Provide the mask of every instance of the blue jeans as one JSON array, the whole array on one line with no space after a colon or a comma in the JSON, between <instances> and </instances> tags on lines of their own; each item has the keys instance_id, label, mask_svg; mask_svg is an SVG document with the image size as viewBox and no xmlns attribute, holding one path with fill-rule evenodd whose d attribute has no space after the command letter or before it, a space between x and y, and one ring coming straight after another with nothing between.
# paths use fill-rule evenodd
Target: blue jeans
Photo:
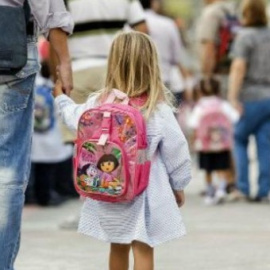
<instances>
[{"instance_id":1,"label":"blue jeans","mask_svg":"<svg viewBox=\"0 0 270 270\"><path fill-rule=\"evenodd\" d=\"M19 249L20 239L21 216L24 203L24 194L26 187L30 169L31 138L32 130L33 108L33 88L35 79L35 75L39 68L38 62L36 45L34 40L28 40L28 61L26 66L17 75L11 76L0 76L0 270L14 270L14 262Z\"/></svg>"},{"instance_id":2,"label":"blue jeans","mask_svg":"<svg viewBox=\"0 0 270 270\"><path fill-rule=\"evenodd\" d=\"M248 144L250 135L254 135L256 140L258 156L259 170L259 177L258 182L259 188L257 196L260 197L266 197L270 191L270 99L265 100L244 103L244 114L236 125L235 130L235 156L237 172L237 181L238 189L248 196L250 194L249 179L249 171Z\"/></svg>"}]
</instances>

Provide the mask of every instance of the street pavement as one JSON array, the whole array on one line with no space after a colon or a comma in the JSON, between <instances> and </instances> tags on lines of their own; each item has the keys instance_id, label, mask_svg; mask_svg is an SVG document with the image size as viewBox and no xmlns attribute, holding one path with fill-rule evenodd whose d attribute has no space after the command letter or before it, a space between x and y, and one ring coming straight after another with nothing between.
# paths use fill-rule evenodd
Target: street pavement
<instances>
[{"instance_id":1,"label":"street pavement","mask_svg":"<svg viewBox=\"0 0 270 270\"><path fill-rule=\"evenodd\" d=\"M270 270L270 203L254 204L242 202L234 203L228 203L223 205L208 207L203 204L202 198L198 195L203 186L201 174L195 173L194 178L186 192L187 200L185 207L181 210L188 230L188 235L181 239L157 247L155 253L155 270ZM65 219L79 212L81 202L75 200L69 202L58 208L50 208L26 207L23 216L22 241L21 248L17 261L16 270L107 270L107 264L108 244L100 242L72 231L61 230L59 226Z\"/></svg>"}]
</instances>

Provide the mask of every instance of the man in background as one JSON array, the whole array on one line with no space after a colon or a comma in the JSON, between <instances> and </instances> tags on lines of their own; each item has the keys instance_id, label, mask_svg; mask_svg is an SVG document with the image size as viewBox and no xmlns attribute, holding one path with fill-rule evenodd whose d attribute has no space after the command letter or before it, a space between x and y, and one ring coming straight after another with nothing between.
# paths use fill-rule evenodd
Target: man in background
<instances>
[{"instance_id":1,"label":"man in background","mask_svg":"<svg viewBox=\"0 0 270 270\"><path fill-rule=\"evenodd\" d=\"M223 22L227 14L234 14L233 7L228 1L224 0L204 0L206 5L203 9L201 15L197 24L196 35L197 42L199 53L200 69L201 73L204 78L211 78L215 73L217 66L217 49L221 41L220 40L219 32ZM222 74L225 75L221 80L223 92L227 90L228 81L228 74Z\"/></svg>"},{"instance_id":2,"label":"man in background","mask_svg":"<svg viewBox=\"0 0 270 270\"><path fill-rule=\"evenodd\" d=\"M182 98L182 94L185 88L185 80L187 73L182 64L183 59L185 59L185 51L184 47L182 43L180 34L176 24L173 20L165 16L160 15L157 13L160 2L157 0L140 0L142 5L146 12L146 20L150 35L154 41L157 47L159 55L160 61L162 79L165 85L170 89L171 89L172 76L173 68L177 66L179 75L181 82L179 88L175 94L174 92L176 98L179 104Z\"/></svg>"}]
</instances>

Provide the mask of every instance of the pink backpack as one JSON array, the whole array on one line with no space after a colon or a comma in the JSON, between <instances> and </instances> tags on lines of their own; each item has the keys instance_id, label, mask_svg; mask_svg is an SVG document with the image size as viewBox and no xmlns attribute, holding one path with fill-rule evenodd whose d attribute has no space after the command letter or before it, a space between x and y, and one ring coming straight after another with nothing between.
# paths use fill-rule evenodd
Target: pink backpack
<instances>
[{"instance_id":1,"label":"pink backpack","mask_svg":"<svg viewBox=\"0 0 270 270\"><path fill-rule=\"evenodd\" d=\"M96 200L108 202L118 202L129 201L144 191L148 184L150 171L151 163L147 158L147 144L146 127L144 119L140 111L130 106L128 97L121 91L114 89L104 103L98 107L90 109L83 113L79 120L76 144L76 156L74 160L75 187L79 194L85 197L89 197ZM122 101L121 103L113 103L116 98Z\"/></svg>"},{"instance_id":2,"label":"pink backpack","mask_svg":"<svg viewBox=\"0 0 270 270\"><path fill-rule=\"evenodd\" d=\"M230 120L226 114L222 110L222 101L217 99L212 101L211 103L203 104L201 105L203 109L203 114L200 120L198 129L196 131L196 139L195 146L197 151L208 152L219 152L229 150L232 148L233 141L232 140L233 136L232 131L232 124Z\"/></svg>"}]
</instances>

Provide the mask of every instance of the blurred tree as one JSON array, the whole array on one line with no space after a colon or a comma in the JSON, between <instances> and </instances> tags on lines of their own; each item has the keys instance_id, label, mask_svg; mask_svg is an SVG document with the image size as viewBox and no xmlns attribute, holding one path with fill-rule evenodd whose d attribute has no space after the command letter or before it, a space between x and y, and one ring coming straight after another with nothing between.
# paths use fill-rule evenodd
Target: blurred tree
<instances>
[{"instance_id":1,"label":"blurred tree","mask_svg":"<svg viewBox=\"0 0 270 270\"><path fill-rule=\"evenodd\" d=\"M192 18L192 16L194 16L193 2L195 1L191 0L167 0L165 1L164 2L164 11L170 15L170 16L177 17L179 16L183 18L188 20Z\"/></svg>"},{"instance_id":2,"label":"blurred tree","mask_svg":"<svg viewBox=\"0 0 270 270\"><path fill-rule=\"evenodd\" d=\"M196 19L196 18L200 12L200 11L203 6L203 0L161 0L163 3L165 13L166 13L171 16L176 17L180 16L181 17L186 20L190 21L191 20ZM242 0L231 0L236 2L240 2ZM266 1L270 3L270 0Z\"/></svg>"}]
</instances>

